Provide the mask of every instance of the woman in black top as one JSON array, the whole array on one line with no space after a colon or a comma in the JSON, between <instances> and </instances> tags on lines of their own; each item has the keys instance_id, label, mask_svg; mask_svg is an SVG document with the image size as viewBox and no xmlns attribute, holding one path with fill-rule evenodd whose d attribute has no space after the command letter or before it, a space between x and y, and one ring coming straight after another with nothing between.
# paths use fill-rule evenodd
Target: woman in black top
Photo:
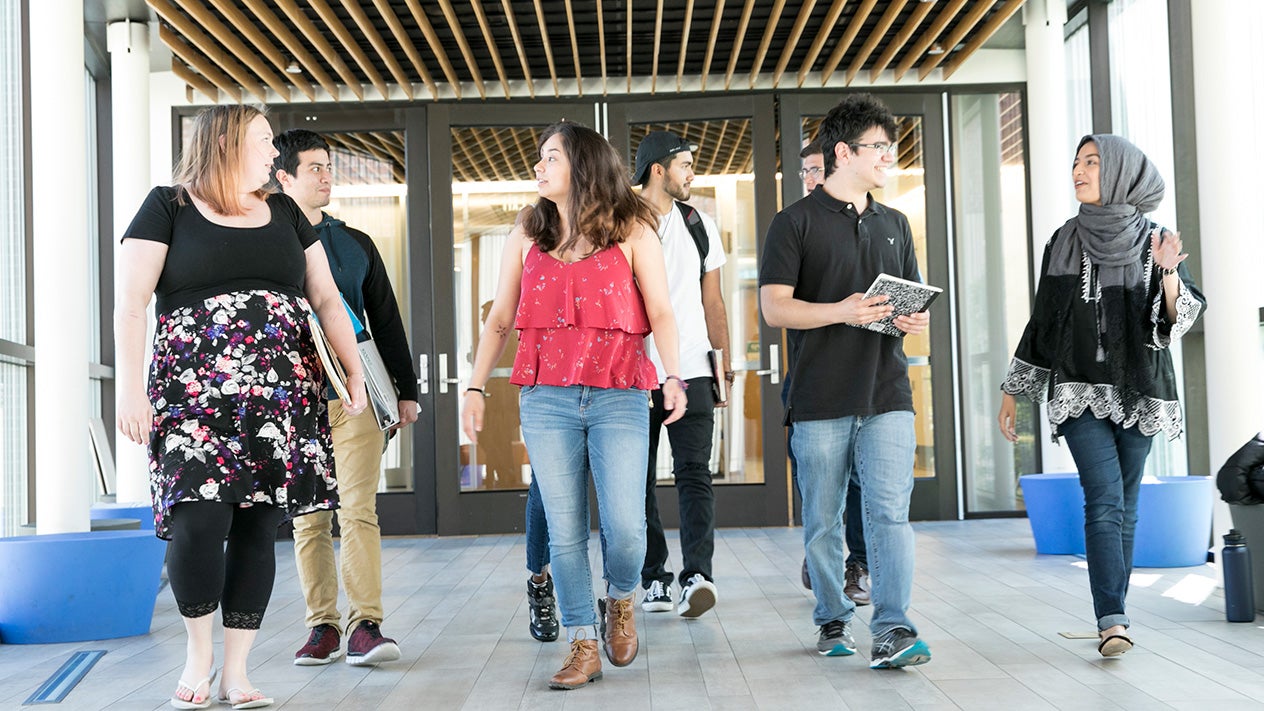
<instances>
[{"instance_id":1,"label":"woman in black top","mask_svg":"<svg viewBox=\"0 0 1264 711\"><path fill-rule=\"evenodd\" d=\"M115 327L119 344L118 427L131 441L149 445L151 485L157 536L169 540L168 577L188 634L186 663L171 704L177 708L205 708L211 704L213 613L222 601L224 634L223 672L217 696L237 708L258 708L273 703L247 680L246 661L273 587L276 527L287 518L338 505L321 367L305 316L314 309L341 361L349 364L350 414L364 410L366 399L354 336L315 232L290 197L266 192L275 153L270 126L259 108L221 105L201 112L195 120L192 140L177 169L176 186L153 189L123 236L118 258L125 266L118 290ZM155 294L158 317L147 389L142 374L147 304Z\"/></svg>"},{"instance_id":2,"label":"woman in black top","mask_svg":"<svg viewBox=\"0 0 1264 711\"><path fill-rule=\"evenodd\" d=\"M1072 173L1080 213L1060 228L1047 245L1032 314L1004 381L998 422L1005 437L1015 442L1016 395L1047 402L1055 439L1064 435L1078 469L1085 496L1086 553L1102 656L1119 656L1132 647L1124 605L1131 568L1140 481L1153 436L1161 431L1172 440L1182 432L1182 418L1169 346L1189 329L1206 303L1184 264L1180 235L1163 229L1144 216L1160 205L1165 183L1147 157L1127 140L1114 135L1090 135L1081 140Z\"/></svg>"}]
</instances>

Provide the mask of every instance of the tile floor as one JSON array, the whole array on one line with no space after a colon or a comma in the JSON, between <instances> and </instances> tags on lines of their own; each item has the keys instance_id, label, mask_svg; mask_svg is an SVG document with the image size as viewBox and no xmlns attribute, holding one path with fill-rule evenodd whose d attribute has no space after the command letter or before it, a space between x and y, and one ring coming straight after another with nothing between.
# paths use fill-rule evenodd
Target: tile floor
<instances>
[{"instance_id":1,"label":"tile floor","mask_svg":"<svg viewBox=\"0 0 1264 711\"><path fill-rule=\"evenodd\" d=\"M1071 556L1036 556L1025 519L916 523L918 560L911 614L935 654L931 664L899 671L871 671L866 664L870 639L863 623L855 627L862 654L852 658L823 658L814 653L813 598L800 584L801 530L788 528L728 529L718 531L715 561L720 600L716 610L690 622L670 613L638 614L641 654L629 668L606 668L603 680L572 692L549 691L546 683L566 655L563 643L540 644L527 635L523 538L519 535L443 538L393 538L384 542L386 633L399 641L404 659L378 668L292 666L293 654L306 635L290 544L278 544L278 574L273 601L252 656L252 677L285 711L385 709L601 709L877 709L1231 709L1264 708L1264 616L1255 624L1226 624L1215 568L1141 569L1134 574L1129 610L1138 647L1119 660L1102 660L1092 640L1068 639L1059 634L1094 632L1084 561ZM150 635L91 643L38 646L0 645L0 709L15 709L76 650L109 650L79 686L56 708L79 710L166 708L183 660L183 632L169 590L163 588Z\"/></svg>"}]
</instances>

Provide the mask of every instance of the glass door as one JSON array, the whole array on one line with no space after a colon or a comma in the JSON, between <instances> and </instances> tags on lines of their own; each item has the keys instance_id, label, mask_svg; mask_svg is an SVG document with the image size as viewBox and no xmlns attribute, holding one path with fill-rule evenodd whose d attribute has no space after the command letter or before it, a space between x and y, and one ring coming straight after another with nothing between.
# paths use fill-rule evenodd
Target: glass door
<instances>
[{"instance_id":1,"label":"glass door","mask_svg":"<svg viewBox=\"0 0 1264 711\"><path fill-rule=\"evenodd\" d=\"M484 426L477 443L470 442L460 429L461 394L469 382L483 322L495 297L503 248L519 211L538 199L532 167L537 162L539 137L546 126L563 118L591 125L595 113L593 104L534 104L496 111L484 107L434 106L428 112L431 183L431 211L435 340L433 352L421 354L419 362L433 393L437 416L435 420L435 486L439 535L516 532L523 530L525 499L532 473L521 432L518 410L518 387L508 382L517 342L514 332L485 389L488 396Z\"/></svg>"},{"instance_id":2,"label":"glass door","mask_svg":"<svg viewBox=\"0 0 1264 711\"><path fill-rule=\"evenodd\" d=\"M954 297L949 281L943 111L940 95L893 95L880 97L896 115L898 152L895 166L888 170L888 184L874 195L876 200L905 214L910 223L922 280L945 289L947 299L940 298L931 308L931 327L926 333L904 339L916 416L915 487L909 515L916 519L957 518L956 455L952 376L953 364L949 303ZM781 192L784 205L800 199L805 194L797 176L800 164L799 152L806 142L814 139L821 120L840 99L837 95L782 98L781 144L784 176Z\"/></svg>"},{"instance_id":3,"label":"glass door","mask_svg":"<svg viewBox=\"0 0 1264 711\"><path fill-rule=\"evenodd\" d=\"M611 104L608 108L610 140L632 166L639 141L651 131L666 129L700 147L693 155L695 174L689 204L712 217L718 225L727 260L721 271L721 285L728 318L732 364L736 374L727 407L716 411L711 462L717 526L785 525L790 517L784 435L780 417L780 333L765 326L759 314L758 263L766 230L776 210L774 107L770 96L702 100L681 100ZM670 443L665 433L660 438L656 464L660 513L665 527L679 526L679 511L673 482Z\"/></svg>"}]
</instances>

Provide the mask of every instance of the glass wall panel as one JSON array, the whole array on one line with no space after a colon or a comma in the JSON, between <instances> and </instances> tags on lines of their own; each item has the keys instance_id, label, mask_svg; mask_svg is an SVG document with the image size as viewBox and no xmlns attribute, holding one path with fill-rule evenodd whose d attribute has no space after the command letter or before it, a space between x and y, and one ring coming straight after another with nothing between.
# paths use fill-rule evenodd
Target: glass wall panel
<instances>
[{"instance_id":1,"label":"glass wall panel","mask_svg":"<svg viewBox=\"0 0 1264 711\"><path fill-rule=\"evenodd\" d=\"M955 236L954 252L957 274L961 360L962 437L966 512L1022 510L1017 483L1019 475L1037 471L1038 414L1035 405L1025 398L1018 402L1018 445L1011 445L1000 433L996 420L1001 384L1011 356L1030 314L1029 246L1027 223L1027 200L1021 95L1017 93L953 95L951 106L951 126Z\"/></svg>"},{"instance_id":2,"label":"glass wall panel","mask_svg":"<svg viewBox=\"0 0 1264 711\"><path fill-rule=\"evenodd\" d=\"M0 359L0 537L17 535L19 526L27 524L28 499L27 476L27 367Z\"/></svg>"},{"instance_id":3,"label":"glass wall panel","mask_svg":"<svg viewBox=\"0 0 1264 711\"><path fill-rule=\"evenodd\" d=\"M0 2L0 339L26 343L26 261L23 169L22 78L22 62L20 38L20 2Z\"/></svg>"},{"instance_id":4,"label":"glass wall panel","mask_svg":"<svg viewBox=\"0 0 1264 711\"><path fill-rule=\"evenodd\" d=\"M1114 0L1109 7L1109 18L1112 119L1113 132L1127 138L1145 152L1167 182L1168 187L1163 202L1149 218L1170 229L1179 229L1173 180L1175 174L1171 98L1171 83L1166 0ZM1146 475L1165 476L1189 474L1186 442L1184 437L1172 441L1156 436L1146 468ZM1180 392L1184 390L1182 344L1178 341L1172 344L1171 352Z\"/></svg>"}]
</instances>

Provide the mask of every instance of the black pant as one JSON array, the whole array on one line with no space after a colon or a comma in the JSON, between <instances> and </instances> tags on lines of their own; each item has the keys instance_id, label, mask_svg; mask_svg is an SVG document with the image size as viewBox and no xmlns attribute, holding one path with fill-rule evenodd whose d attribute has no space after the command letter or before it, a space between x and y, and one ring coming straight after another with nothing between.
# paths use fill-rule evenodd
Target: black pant
<instances>
[{"instance_id":1,"label":"black pant","mask_svg":"<svg viewBox=\"0 0 1264 711\"><path fill-rule=\"evenodd\" d=\"M686 415L666 427L672 450L673 472L679 501L680 521L680 538L683 562L679 580L684 581L696 573L712 581L712 559L714 551L714 494L712 488L710 461L714 423L714 403L711 392L711 377L688 379ZM646 556L641 575L644 587L657 580L669 586L674 575L667 569L668 549L657 507L655 461L663 421L668 417L661 390L652 391L653 406L650 412L649 449L646 496Z\"/></svg>"},{"instance_id":2,"label":"black pant","mask_svg":"<svg viewBox=\"0 0 1264 711\"><path fill-rule=\"evenodd\" d=\"M275 546L278 527L284 518L284 511L274 506L259 504L245 508L229 503L197 501L178 503L172 509L172 535L167 556L168 577L181 614L186 617L200 617L213 612L222 600L224 627L258 630L272 592L276 569Z\"/></svg>"}]
</instances>

